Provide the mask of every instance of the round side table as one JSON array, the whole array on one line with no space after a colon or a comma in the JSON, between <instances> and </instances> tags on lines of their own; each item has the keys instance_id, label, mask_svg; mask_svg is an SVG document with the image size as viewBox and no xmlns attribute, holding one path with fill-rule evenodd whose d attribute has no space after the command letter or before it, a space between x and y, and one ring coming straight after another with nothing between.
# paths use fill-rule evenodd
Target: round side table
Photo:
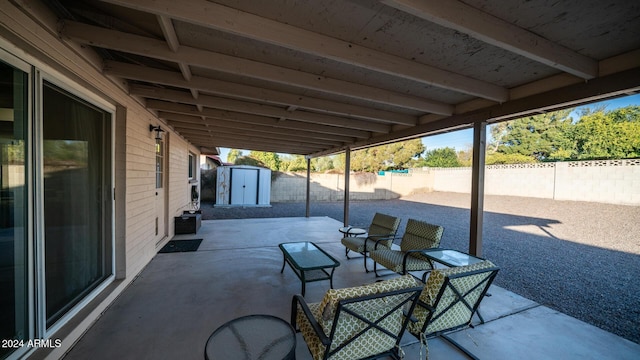
<instances>
[{"instance_id":1,"label":"round side table","mask_svg":"<svg viewBox=\"0 0 640 360\"><path fill-rule=\"evenodd\" d=\"M352 227L348 226L350 227L342 227L337 230L347 237L351 237L356 236L363 235L367 233L367 230L359 228Z\"/></svg>"},{"instance_id":2,"label":"round side table","mask_svg":"<svg viewBox=\"0 0 640 360\"><path fill-rule=\"evenodd\" d=\"M205 347L205 360L224 359L224 360L237 359L255 360L259 359L270 360L295 360L296 337L294 329L289 323L282 319L271 315L249 315L229 321L218 328L210 335Z\"/></svg>"}]
</instances>

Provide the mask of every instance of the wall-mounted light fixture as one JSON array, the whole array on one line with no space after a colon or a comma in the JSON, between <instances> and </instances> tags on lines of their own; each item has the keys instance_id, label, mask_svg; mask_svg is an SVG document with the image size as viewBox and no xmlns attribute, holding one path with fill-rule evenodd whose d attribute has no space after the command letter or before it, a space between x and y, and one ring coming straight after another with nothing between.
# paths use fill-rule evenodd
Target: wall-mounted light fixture
<instances>
[{"instance_id":1,"label":"wall-mounted light fixture","mask_svg":"<svg viewBox=\"0 0 640 360\"><path fill-rule=\"evenodd\" d=\"M162 138L161 133L165 131L158 125L159 126L155 126L151 124L150 126L149 124L149 131L151 132L155 131L156 133L155 139L158 140L162 140Z\"/></svg>"}]
</instances>

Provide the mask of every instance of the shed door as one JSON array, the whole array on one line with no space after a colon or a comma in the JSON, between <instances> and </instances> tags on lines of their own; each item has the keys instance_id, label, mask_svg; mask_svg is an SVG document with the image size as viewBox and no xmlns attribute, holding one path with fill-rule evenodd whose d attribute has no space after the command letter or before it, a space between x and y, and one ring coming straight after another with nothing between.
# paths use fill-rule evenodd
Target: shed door
<instances>
[{"instance_id":1,"label":"shed door","mask_svg":"<svg viewBox=\"0 0 640 360\"><path fill-rule=\"evenodd\" d=\"M231 169L231 187L230 191L231 195L230 204L249 204L253 205L257 204L258 196L258 175L259 173L257 169Z\"/></svg>"}]
</instances>

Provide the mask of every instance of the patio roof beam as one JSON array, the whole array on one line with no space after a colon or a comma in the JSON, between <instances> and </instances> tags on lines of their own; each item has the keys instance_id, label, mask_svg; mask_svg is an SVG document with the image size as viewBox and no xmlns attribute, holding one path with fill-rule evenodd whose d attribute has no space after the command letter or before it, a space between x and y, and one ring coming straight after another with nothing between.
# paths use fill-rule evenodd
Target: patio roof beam
<instances>
[{"instance_id":1,"label":"patio roof beam","mask_svg":"<svg viewBox=\"0 0 640 360\"><path fill-rule=\"evenodd\" d=\"M130 94L135 96L181 103L196 105L200 105L204 107L277 118L282 118L320 124L330 122L329 125L334 124L337 119L347 123L354 129L382 133L388 133L391 129L389 125L362 121L354 119L340 118L324 114L314 113L302 110L291 111L275 106L259 104L251 102L231 99L201 94L198 99L194 99L187 93L183 91L160 88L134 84L130 86Z\"/></svg>"},{"instance_id":2,"label":"patio roof beam","mask_svg":"<svg viewBox=\"0 0 640 360\"><path fill-rule=\"evenodd\" d=\"M229 96L234 98L275 105L294 106L300 109L306 109L315 111L321 114L335 115L344 122L348 120L348 125L340 125L338 120L334 121L334 126L343 126L351 128L358 128L370 123L365 121L352 119L345 119L338 116L346 116L351 118L372 119L378 121L372 125L381 125L381 112L376 109L369 109L364 107L296 94L284 92L240 84L205 77L195 76L189 81L184 80L179 72L156 69L114 61L104 61L104 74L119 77L130 80L136 80L145 82L188 89L193 88L208 93ZM332 117L329 117L323 122L327 123Z\"/></svg>"},{"instance_id":3,"label":"patio roof beam","mask_svg":"<svg viewBox=\"0 0 640 360\"><path fill-rule=\"evenodd\" d=\"M270 134L260 133L253 133L244 131L240 132L233 131L225 128L214 132L218 135L225 135L230 137L243 136L258 140L263 139L271 139L279 141L288 141L292 139L292 137L275 136L270 136ZM205 130L199 130L181 126L174 122L170 122L174 129L187 138L192 137L210 134ZM310 140L306 138L295 138L302 143L307 144L309 148L325 148L329 145L336 146L340 146L341 144L324 143L324 142Z\"/></svg>"},{"instance_id":4,"label":"patio roof beam","mask_svg":"<svg viewBox=\"0 0 640 360\"><path fill-rule=\"evenodd\" d=\"M160 111L157 115L161 118L168 120L170 124L177 128L206 131L215 131L219 128L252 131L259 133L267 133L284 134L301 139L308 139L318 141L322 141L327 144L337 144L354 142L354 138L335 135L325 134L295 129L278 128L270 126L257 125L231 121L209 118L203 119L200 117Z\"/></svg>"},{"instance_id":5,"label":"patio roof beam","mask_svg":"<svg viewBox=\"0 0 640 360\"><path fill-rule=\"evenodd\" d=\"M195 122L198 118L194 116L170 113L162 111L158 113L158 117L165 119L180 133L187 131L191 132L196 131L202 131L206 132L210 131L217 132L236 130L238 134L244 135L259 134L269 134L284 135L290 138L295 137L295 139L308 141L315 144L324 144L334 146L339 146L346 142L353 141L353 138L332 136L326 135L320 137L315 133L307 131L284 129L278 129L271 126L266 126L214 119L210 118L206 118L199 123Z\"/></svg>"},{"instance_id":6,"label":"patio roof beam","mask_svg":"<svg viewBox=\"0 0 640 360\"><path fill-rule=\"evenodd\" d=\"M244 138L258 140L274 140L273 142L287 141L288 142L292 141L299 144L304 144L311 148L317 148L321 149L330 146L340 146L343 144L336 142L329 142L299 137L294 137L287 135L281 135L257 132L246 131L246 130L239 131L227 128L223 128L204 130L197 130L181 127L176 125L175 130L187 137L214 134L218 136L242 137Z\"/></svg>"},{"instance_id":7,"label":"patio roof beam","mask_svg":"<svg viewBox=\"0 0 640 360\"><path fill-rule=\"evenodd\" d=\"M170 125L176 128L206 131L224 131L221 129L228 129L249 131L253 131L257 133L272 134L283 134L300 139L307 139L311 142L326 144L334 144L338 145L353 142L352 138L341 137L325 134L306 132L300 130L286 129L277 129L267 126L255 125L209 118L205 118L202 123L195 123L191 121L185 121L185 117L191 117L191 116L179 114L160 112L159 117L168 120Z\"/></svg>"},{"instance_id":8,"label":"patio roof beam","mask_svg":"<svg viewBox=\"0 0 640 360\"><path fill-rule=\"evenodd\" d=\"M340 136L345 136L363 139L371 136L370 133L357 130L351 130L333 126L303 123L303 122L292 120L280 120L264 116L252 115L212 109L205 109L201 112L197 110L195 106L190 105L166 103L158 100L147 100L148 107L157 111L162 111L195 116L199 116L230 121L235 121L250 124L263 125L286 129L295 129L305 131L309 131Z\"/></svg>"},{"instance_id":9,"label":"patio roof beam","mask_svg":"<svg viewBox=\"0 0 640 360\"><path fill-rule=\"evenodd\" d=\"M236 75L258 79L347 97L360 100L430 113L445 115L452 115L454 106L448 104L388 90L300 71L196 48L175 45L168 49L165 42L144 36L136 35L71 21L66 21L61 33L74 40L85 44L178 63L186 64ZM415 125L415 118L411 121L400 123L406 125Z\"/></svg>"},{"instance_id":10,"label":"patio roof beam","mask_svg":"<svg viewBox=\"0 0 640 360\"><path fill-rule=\"evenodd\" d=\"M429 85L443 88L499 102L508 101L508 89L496 85L420 63L397 56L317 33L205 0L176 1L172 0L102 0L106 2L159 15L168 16L172 18L286 48L371 70L415 81Z\"/></svg>"},{"instance_id":11,"label":"patio roof beam","mask_svg":"<svg viewBox=\"0 0 640 360\"><path fill-rule=\"evenodd\" d=\"M157 18L167 44L171 52L175 53L179 52L180 44L171 19L168 17L159 15ZM178 62L181 71L185 80L189 81L192 77L192 73L188 62L182 62ZM198 99L199 94L197 89L190 89L193 98ZM85 26L84 24L74 22L75 24L79 24Z\"/></svg>"},{"instance_id":12,"label":"patio roof beam","mask_svg":"<svg viewBox=\"0 0 640 360\"><path fill-rule=\"evenodd\" d=\"M189 141L193 141L194 144L201 146L211 146L243 149L248 140L252 142L252 150L265 151L269 151L281 153L306 154L315 151L319 151L321 148L298 142L293 142L285 144L283 141L269 141L263 138L255 138L243 136L234 137L226 136L217 136L213 135L207 136L189 136Z\"/></svg>"},{"instance_id":13,"label":"patio roof beam","mask_svg":"<svg viewBox=\"0 0 640 360\"><path fill-rule=\"evenodd\" d=\"M371 139L361 140L351 145L353 150L370 146L411 139L450 130L455 130L472 127L476 121L486 121L490 123L519 118L545 111L552 111L633 93L640 92L640 66L604 76L586 82L582 82L570 85L510 101L506 103L452 116L421 124L411 128L400 129L392 133L375 135ZM344 149L336 148L311 155L315 157L340 152Z\"/></svg>"},{"instance_id":14,"label":"patio roof beam","mask_svg":"<svg viewBox=\"0 0 640 360\"><path fill-rule=\"evenodd\" d=\"M322 124L305 123L291 120L285 120L283 121L269 117L240 113L226 111L206 108L200 111L193 105L179 104L155 100L147 100L146 105L151 109L159 111L164 111L196 116L202 116L226 120L262 125L267 125L284 128L293 128L301 130L321 132L328 134L353 137L363 139L372 136L369 132L344 128Z\"/></svg>"},{"instance_id":15,"label":"patio roof beam","mask_svg":"<svg viewBox=\"0 0 640 360\"><path fill-rule=\"evenodd\" d=\"M592 79L598 76L598 63L594 60L548 40L526 29L520 27L456 0L423 1L415 0L381 0L382 3L420 18L469 35L494 46L499 47L584 79Z\"/></svg>"}]
</instances>

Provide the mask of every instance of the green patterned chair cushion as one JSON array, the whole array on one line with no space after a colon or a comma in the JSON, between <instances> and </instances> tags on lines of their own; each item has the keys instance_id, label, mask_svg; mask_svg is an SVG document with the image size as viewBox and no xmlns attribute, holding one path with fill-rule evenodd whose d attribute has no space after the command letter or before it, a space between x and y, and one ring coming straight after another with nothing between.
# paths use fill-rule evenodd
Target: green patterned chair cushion
<instances>
[{"instance_id":1,"label":"green patterned chair cushion","mask_svg":"<svg viewBox=\"0 0 640 360\"><path fill-rule=\"evenodd\" d=\"M412 276L403 276L398 278L357 287L338 289L329 289L320 303L308 304L310 311L328 338L334 330L331 346L328 350L315 332L299 305L297 311L297 323L308 346L314 360L321 360L327 350L332 351L351 340L357 338L328 358L334 360L347 360L364 358L387 351L395 346L396 339L373 329L368 330L363 334L359 334L367 327L365 323L344 311L340 313L337 321L335 317L338 305L341 300L353 299L398 290L413 288L420 285ZM407 298L407 293L352 303L343 305L366 319L374 321L386 314L403 299ZM402 307L380 322L380 325L394 333L401 330L403 318Z\"/></svg>"},{"instance_id":2,"label":"green patterned chair cushion","mask_svg":"<svg viewBox=\"0 0 640 360\"><path fill-rule=\"evenodd\" d=\"M305 340L314 360L322 360L326 348L319 337L316 334L313 329L309 320L298 305L296 318L297 320L297 324L303 337ZM320 303L310 303L308 306L312 314L315 319L321 319Z\"/></svg>"},{"instance_id":3,"label":"green patterned chair cushion","mask_svg":"<svg viewBox=\"0 0 640 360\"><path fill-rule=\"evenodd\" d=\"M473 314L471 310L460 301L450 307L458 298L450 287L446 288L439 302L435 304L438 295L442 288L446 278L455 275L474 272L480 270L495 268L495 265L490 261L486 260L478 263L466 266L432 270L420 296L420 301L430 307L435 306L431 320L423 334L429 334L465 325L469 323ZM460 277L450 278L450 282L460 293L464 294L473 289L465 298L466 302L472 305L477 303L486 286L474 287L491 276L493 272L483 272ZM431 311L420 304L415 307L413 315L419 320L414 323L410 323L408 328L411 333L417 336L422 332L422 328Z\"/></svg>"},{"instance_id":4,"label":"green patterned chair cushion","mask_svg":"<svg viewBox=\"0 0 640 360\"><path fill-rule=\"evenodd\" d=\"M395 217L380 213L376 213L368 230L368 233L362 236L354 237L346 237L341 240L342 244L350 250L360 253L368 252L374 250L375 243L371 241L367 241L366 244L367 249L365 249L365 240L370 236L373 240L388 236L389 240L381 241L379 247L382 245L383 247L390 248L394 237L400 224L400 218Z\"/></svg>"},{"instance_id":5,"label":"green patterned chair cushion","mask_svg":"<svg viewBox=\"0 0 640 360\"><path fill-rule=\"evenodd\" d=\"M419 286L419 282L414 277L409 275L403 276L388 280L373 283L355 287L338 289L329 289L325 294L321 302L321 308L323 312L323 320L330 322L332 321L339 301L347 299L351 299L386 292ZM329 325L327 329L331 329Z\"/></svg>"},{"instance_id":6,"label":"green patterned chair cushion","mask_svg":"<svg viewBox=\"0 0 640 360\"><path fill-rule=\"evenodd\" d=\"M365 247L365 243L366 237L346 237L341 240L342 244L350 250L360 253L369 252L375 250L375 241L366 241L366 250ZM390 248L393 240L391 237L391 239L382 241L381 240L378 246L378 249Z\"/></svg>"},{"instance_id":7,"label":"green patterned chair cushion","mask_svg":"<svg viewBox=\"0 0 640 360\"><path fill-rule=\"evenodd\" d=\"M407 224L405 233L400 244L401 251L405 252L411 250L424 249L438 247L440 243L444 230L442 226L431 224L413 219L409 219Z\"/></svg>"},{"instance_id":8,"label":"green patterned chair cushion","mask_svg":"<svg viewBox=\"0 0 640 360\"><path fill-rule=\"evenodd\" d=\"M377 263L396 273L403 273L403 260L405 253L401 251L389 249L380 249L375 251L371 252L370 257ZM427 270L432 268L432 262L412 256L408 256L406 264L407 271L412 271Z\"/></svg>"},{"instance_id":9,"label":"green patterned chair cushion","mask_svg":"<svg viewBox=\"0 0 640 360\"><path fill-rule=\"evenodd\" d=\"M442 226L430 224L425 222L413 219L409 219L407 223L406 229L400 244L400 250L386 249L380 249L370 252L370 257L375 263L383 266L392 271L399 273L404 273L404 269L403 265L405 256L408 251L432 248L439 246L444 230ZM412 253L407 256L406 267L406 271L430 270L433 266L432 262L427 258L417 253Z\"/></svg>"}]
</instances>

